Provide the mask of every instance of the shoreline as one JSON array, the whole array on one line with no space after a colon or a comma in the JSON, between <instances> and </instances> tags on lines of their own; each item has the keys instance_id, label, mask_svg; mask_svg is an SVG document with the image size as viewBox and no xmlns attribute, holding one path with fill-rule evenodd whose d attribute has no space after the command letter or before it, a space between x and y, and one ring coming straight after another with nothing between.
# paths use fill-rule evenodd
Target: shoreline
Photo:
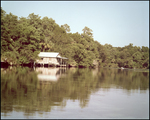
<instances>
[{"instance_id":1,"label":"shoreline","mask_svg":"<svg viewBox=\"0 0 150 120\"><path fill-rule=\"evenodd\" d=\"M107 67L95 66L97 67L93 67L91 68L93 69L100 68L115 69L119 69L123 71L124 70L134 70L136 73L136 71L141 72L149 72L149 69L145 68L128 68L114 67ZM3 61L3 66L1 61L1 63L1 68L17 67L27 67L32 68L39 67L43 67L41 66L35 66L31 64L29 65L30 64L26 65L17 65L19 64L15 65L11 65L8 63L4 63ZM60 66L54 67L50 66L48 67L42 66L45 68L87 68L87 67L83 67L73 66L68 66L70 65L61 67ZM92 67L88 67L89 68L90 68Z\"/></svg>"}]
</instances>

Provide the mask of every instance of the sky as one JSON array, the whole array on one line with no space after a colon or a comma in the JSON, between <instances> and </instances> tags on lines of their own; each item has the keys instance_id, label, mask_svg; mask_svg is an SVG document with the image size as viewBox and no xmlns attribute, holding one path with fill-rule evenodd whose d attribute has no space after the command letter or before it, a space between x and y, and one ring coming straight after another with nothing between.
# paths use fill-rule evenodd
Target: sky
<instances>
[{"instance_id":1,"label":"sky","mask_svg":"<svg viewBox=\"0 0 150 120\"><path fill-rule=\"evenodd\" d=\"M20 17L28 17L29 14L33 13L37 15L41 16L41 18L45 17L52 18L57 24L61 26L61 25L68 24L69 25L71 30L70 32L73 33L83 33L82 29L86 26L91 29L92 29L93 33L93 39L103 45L107 44L111 44L114 47L123 47L128 45L132 42L133 46L138 46L140 47L145 46L149 47L149 1L1 1L1 6L4 11L8 14L11 12L12 14L17 16Z\"/></svg>"}]
</instances>

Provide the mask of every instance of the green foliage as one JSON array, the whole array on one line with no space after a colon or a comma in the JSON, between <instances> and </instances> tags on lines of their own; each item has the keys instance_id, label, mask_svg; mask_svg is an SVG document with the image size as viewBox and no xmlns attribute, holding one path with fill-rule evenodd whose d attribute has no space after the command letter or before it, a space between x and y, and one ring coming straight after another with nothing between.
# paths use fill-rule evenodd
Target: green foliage
<instances>
[{"instance_id":1,"label":"green foliage","mask_svg":"<svg viewBox=\"0 0 150 120\"><path fill-rule=\"evenodd\" d=\"M139 62L141 60L142 56L142 54L138 51L136 52L131 56L133 56L133 60L136 62Z\"/></svg>"},{"instance_id":2,"label":"green foliage","mask_svg":"<svg viewBox=\"0 0 150 120\"><path fill-rule=\"evenodd\" d=\"M92 30L86 26L82 29L83 33L79 34L78 32L74 33L70 33L70 26L66 24L60 26L51 18L45 17L41 18L40 16L33 13L29 14L28 18L23 17L19 18L11 13L7 14L1 7L1 60L3 60L10 63L11 62L14 64L21 64L33 62L38 58L38 54L40 51L49 52L59 52L63 56L69 58L68 62L70 65L83 67L94 66L96 60L100 62L96 65L111 67L142 68L149 68L149 48L142 46L142 48L135 46L131 43L124 47L114 47L109 44L102 45L97 41L94 40Z\"/></svg>"},{"instance_id":3,"label":"green foliage","mask_svg":"<svg viewBox=\"0 0 150 120\"><path fill-rule=\"evenodd\" d=\"M93 33L91 32L93 32L90 28L89 29L86 25L83 30L81 31L83 31L83 35L86 35L90 37L93 37Z\"/></svg>"},{"instance_id":4,"label":"green foliage","mask_svg":"<svg viewBox=\"0 0 150 120\"><path fill-rule=\"evenodd\" d=\"M66 32L70 32L70 26L66 24L60 26L65 29Z\"/></svg>"}]
</instances>

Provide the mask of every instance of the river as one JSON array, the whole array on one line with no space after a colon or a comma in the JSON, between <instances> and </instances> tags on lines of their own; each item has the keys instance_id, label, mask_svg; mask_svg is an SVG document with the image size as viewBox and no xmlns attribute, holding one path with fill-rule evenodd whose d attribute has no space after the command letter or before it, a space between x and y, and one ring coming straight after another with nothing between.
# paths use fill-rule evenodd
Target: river
<instances>
[{"instance_id":1,"label":"river","mask_svg":"<svg viewBox=\"0 0 150 120\"><path fill-rule=\"evenodd\" d=\"M7 68L1 68L1 119L16 118L30 118L28 119L37 118L41 119L46 118L55 118L59 119L64 118L87 118L92 119L96 118L100 119L105 118L132 118L149 119L149 73L141 70L124 69L102 68L98 68L94 69L84 68L47 68L39 67L35 68L21 67L11 67Z\"/></svg>"}]
</instances>

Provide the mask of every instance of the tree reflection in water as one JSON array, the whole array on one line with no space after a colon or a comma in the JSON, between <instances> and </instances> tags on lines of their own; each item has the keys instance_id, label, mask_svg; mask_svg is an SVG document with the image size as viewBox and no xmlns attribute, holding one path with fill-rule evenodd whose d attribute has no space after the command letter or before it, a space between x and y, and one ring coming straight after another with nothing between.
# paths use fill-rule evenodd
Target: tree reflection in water
<instances>
[{"instance_id":1,"label":"tree reflection in water","mask_svg":"<svg viewBox=\"0 0 150 120\"><path fill-rule=\"evenodd\" d=\"M13 67L14 68L2 69L1 67L1 113L5 113L3 114L7 117L7 113L14 111L20 111L24 112L24 115L27 116L33 115L37 111L40 115L44 112L50 112L55 106L59 106L60 108L64 108L68 99L73 100L80 100L80 107L82 108L87 106L90 99L90 95L94 92L101 90L106 91L113 87L126 90L130 94L131 90L145 90L149 89L149 73L142 72L138 72L131 70L110 69L106 68L92 69L84 68L86 69L71 68L73 69L53 68L38 68L34 69L26 67L21 67L17 68Z\"/></svg>"}]
</instances>

